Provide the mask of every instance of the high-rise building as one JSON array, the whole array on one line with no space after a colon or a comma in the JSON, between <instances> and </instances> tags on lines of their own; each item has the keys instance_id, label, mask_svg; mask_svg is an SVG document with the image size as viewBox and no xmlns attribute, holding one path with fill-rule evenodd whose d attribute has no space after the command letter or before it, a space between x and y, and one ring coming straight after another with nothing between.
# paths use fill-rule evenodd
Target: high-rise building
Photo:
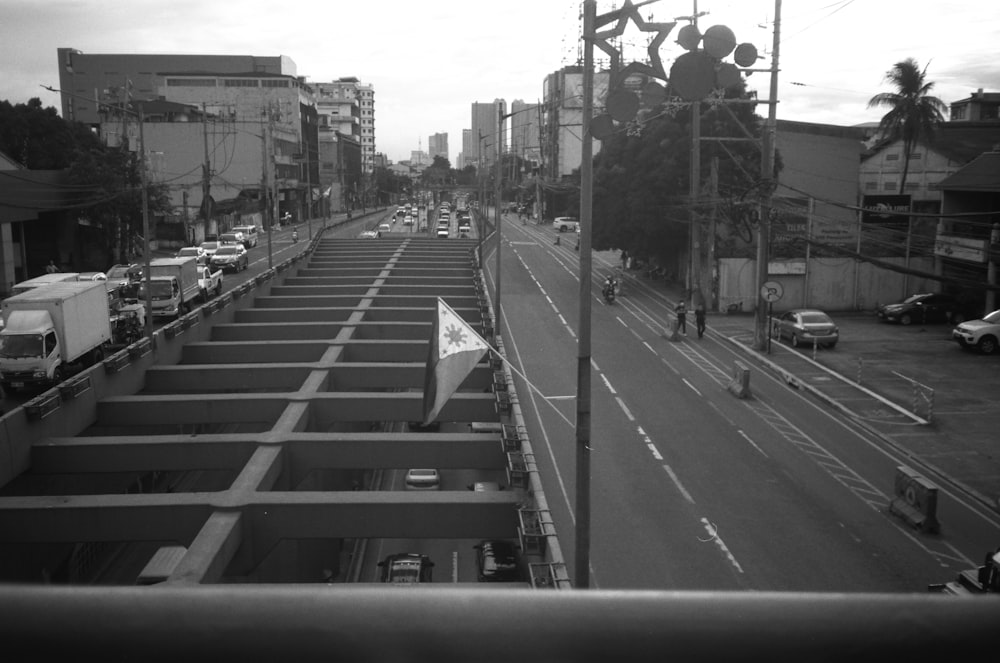
<instances>
[{"instance_id":1,"label":"high-rise building","mask_svg":"<svg viewBox=\"0 0 1000 663\"><path fill-rule=\"evenodd\" d=\"M500 114L506 114L507 107L505 100L497 98L492 102L486 103L474 102L471 107L471 132L473 140L475 158L477 163L481 160L484 167L496 163L499 146L501 154L507 147L507 122L504 123L504 132L498 136Z\"/></svg>"},{"instance_id":2,"label":"high-rise building","mask_svg":"<svg viewBox=\"0 0 1000 663\"><path fill-rule=\"evenodd\" d=\"M449 160L448 137L448 133L437 133L430 136L428 140L428 152L432 164L434 157L439 156Z\"/></svg>"},{"instance_id":3,"label":"high-rise building","mask_svg":"<svg viewBox=\"0 0 1000 663\"><path fill-rule=\"evenodd\" d=\"M375 123L375 106L373 85L361 83L357 77L341 77L335 81L310 84L316 87L323 87L332 97L357 100L358 125L360 141L362 149L362 168L365 173L373 173L376 150Z\"/></svg>"},{"instance_id":4,"label":"high-rise building","mask_svg":"<svg viewBox=\"0 0 1000 663\"><path fill-rule=\"evenodd\" d=\"M521 100L514 100L511 105L510 130L510 148L512 153L518 157L528 161L540 162L540 142L541 110L538 104L528 104Z\"/></svg>"},{"instance_id":5,"label":"high-rise building","mask_svg":"<svg viewBox=\"0 0 1000 663\"><path fill-rule=\"evenodd\" d=\"M583 116L583 67L574 65L565 67L547 76L544 81L543 98L543 124L542 128L544 160L544 174L547 179L556 180L569 175L581 165L582 153L581 131ZM594 73L593 94L594 114L602 112L607 96L609 73L604 71ZM596 156L601 146L600 141L593 141L593 152Z\"/></svg>"},{"instance_id":6,"label":"high-rise building","mask_svg":"<svg viewBox=\"0 0 1000 663\"><path fill-rule=\"evenodd\" d=\"M474 142L472 129L462 129L462 151L455 167L459 169L463 169L470 165L476 166L476 160L477 148Z\"/></svg>"}]
</instances>

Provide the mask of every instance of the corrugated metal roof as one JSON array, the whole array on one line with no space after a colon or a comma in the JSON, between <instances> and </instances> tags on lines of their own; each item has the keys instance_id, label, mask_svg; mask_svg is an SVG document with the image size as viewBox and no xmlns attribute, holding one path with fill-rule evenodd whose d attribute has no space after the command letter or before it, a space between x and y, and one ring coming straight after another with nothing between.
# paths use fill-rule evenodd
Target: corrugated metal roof
<instances>
[{"instance_id":1,"label":"corrugated metal roof","mask_svg":"<svg viewBox=\"0 0 1000 663\"><path fill-rule=\"evenodd\" d=\"M940 186L941 190L974 191L985 192L989 191L996 192L1000 191L1000 152L993 151L982 154L955 173L941 181Z\"/></svg>"}]
</instances>

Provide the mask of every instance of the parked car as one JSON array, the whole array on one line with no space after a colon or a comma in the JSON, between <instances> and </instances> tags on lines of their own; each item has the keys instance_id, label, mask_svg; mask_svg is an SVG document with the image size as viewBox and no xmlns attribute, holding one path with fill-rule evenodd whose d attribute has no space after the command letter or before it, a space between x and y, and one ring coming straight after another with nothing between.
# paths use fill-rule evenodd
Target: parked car
<instances>
[{"instance_id":1,"label":"parked car","mask_svg":"<svg viewBox=\"0 0 1000 663\"><path fill-rule=\"evenodd\" d=\"M564 217L556 217L553 222L553 228L560 232L575 231L578 229L579 225L578 219L575 217L562 216Z\"/></svg>"},{"instance_id":2,"label":"parked car","mask_svg":"<svg viewBox=\"0 0 1000 663\"><path fill-rule=\"evenodd\" d=\"M839 340L839 329L832 319L824 312L816 309L792 309L773 319L772 328L773 337L779 340L787 338L793 347L804 345L810 346L815 344L833 349Z\"/></svg>"},{"instance_id":3,"label":"parked car","mask_svg":"<svg viewBox=\"0 0 1000 663\"><path fill-rule=\"evenodd\" d=\"M248 253L245 247L239 243L234 244L224 244L217 249L210 259L210 266L214 269L231 270L235 272L246 270L249 262Z\"/></svg>"},{"instance_id":4,"label":"parked car","mask_svg":"<svg viewBox=\"0 0 1000 663\"><path fill-rule=\"evenodd\" d=\"M953 329L952 337L962 348L969 349L974 348L987 355L996 353L1000 347L1000 310L995 310L981 319L966 321L961 323Z\"/></svg>"},{"instance_id":5,"label":"parked car","mask_svg":"<svg viewBox=\"0 0 1000 663\"><path fill-rule=\"evenodd\" d=\"M434 565L428 556L415 553L397 553L389 555L382 561L378 563L380 570L380 581L385 583L402 584L428 583L432 581L432 570Z\"/></svg>"},{"instance_id":6,"label":"parked car","mask_svg":"<svg viewBox=\"0 0 1000 663\"><path fill-rule=\"evenodd\" d=\"M438 470L434 469L409 469L406 474L405 481L406 490L440 490L440 476Z\"/></svg>"},{"instance_id":7,"label":"parked car","mask_svg":"<svg viewBox=\"0 0 1000 663\"><path fill-rule=\"evenodd\" d=\"M516 581L520 579L515 546L510 542L503 540L485 540L474 547L476 554L477 578L481 582Z\"/></svg>"},{"instance_id":8,"label":"parked car","mask_svg":"<svg viewBox=\"0 0 1000 663\"><path fill-rule=\"evenodd\" d=\"M884 305L879 307L876 312L878 319L887 322L897 322L903 325L932 323L937 322L950 322L954 324L960 323L969 318L963 306L955 297L942 293L920 293L911 296L899 302Z\"/></svg>"}]
</instances>

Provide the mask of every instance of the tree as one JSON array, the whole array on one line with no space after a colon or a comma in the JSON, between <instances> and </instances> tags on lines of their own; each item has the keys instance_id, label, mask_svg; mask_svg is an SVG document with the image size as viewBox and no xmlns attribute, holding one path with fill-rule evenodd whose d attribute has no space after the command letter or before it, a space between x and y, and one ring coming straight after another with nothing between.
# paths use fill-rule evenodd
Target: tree
<instances>
[{"instance_id":1,"label":"tree","mask_svg":"<svg viewBox=\"0 0 1000 663\"><path fill-rule=\"evenodd\" d=\"M65 122L54 107L43 108L41 100L37 97L29 100L27 104L12 105L9 101L0 101L0 151L16 161L26 168L34 170L61 170L69 167L74 153L78 148L97 146L100 142L97 136L82 124Z\"/></svg>"},{"instance_id":2,"label":"tree","mask_svg":"<svg viewBox=\"0 0 1000 663\"><path fill-rule=\"evenodd\" d=\"M926 66L922 71L912 57L895 64L885 75L885 80L895 86L895 92L878 93L869 100L868 108L886 107L890 109L880 120L879 133L888 140L902 140L904 161L902 175L899 185L899 193L903 193L908 172L909 160L913 147L922 141L932 141L937 125L944 121L945 104L939 98L929 95L935 83L926 80Z\"/></svg>"}]
</instances>

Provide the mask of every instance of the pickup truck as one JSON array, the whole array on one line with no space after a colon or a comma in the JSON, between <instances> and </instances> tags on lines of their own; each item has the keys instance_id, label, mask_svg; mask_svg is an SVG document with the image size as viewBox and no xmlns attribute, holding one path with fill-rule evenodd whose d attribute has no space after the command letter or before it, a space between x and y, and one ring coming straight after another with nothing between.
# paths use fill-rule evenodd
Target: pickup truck
<instances>
[{"instance_id":1,"label":"pickup truck","mask_svg":"<svg viewBox=\"0 0 1000 663\"><path fill-rule=\"evenodd\" d=\"M213 297L219 296L222 292L223 282L223 271L220 269L213 270L210 266L198 266L198 281L202 300L206 302Z\"/></svg>"}]
</instances>

